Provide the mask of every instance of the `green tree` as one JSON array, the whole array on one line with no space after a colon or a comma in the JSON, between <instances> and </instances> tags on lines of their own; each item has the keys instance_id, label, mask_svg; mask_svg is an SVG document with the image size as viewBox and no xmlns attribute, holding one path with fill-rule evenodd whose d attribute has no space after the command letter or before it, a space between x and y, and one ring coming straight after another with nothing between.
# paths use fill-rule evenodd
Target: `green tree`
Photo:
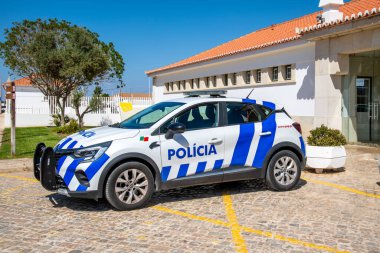
<instances>
[{"instance_id":1,"label":"green tree","mask_svg":"<svg viewBox=\"0 0 380 253\"><path fill-rule=\"evenodd\" d=\"M107 93L103 93L103 91L101 87L100 86L96 86L93 92L94 94L100 97L107 97L107 98L111 96Z\"/></svg>"},{"instance_id":2,"label":"green tree","mask_svg":"<svg viewBox=\"0 0 380 253\"><path fill-rule=\"evenodd\" d=\"M96 86L93 92L93 94L98 96L101 97L110 97L110 95L106 93L103 93L103 91L101 87L100 86Z\"/></svg>"},{"instance_id":3,"label":"green tree","mask_svg":"<svg viewBox=\"0 0 380 253\"><path fill-rule=\"evenodd\" d=\"M96 86L94 89L93 94L99 96L101 96L103 93L103 91L101 87L100 86Z\"/></svg>"},{"instance_id":4,"label":"green tree","mask_svg":"<svg viewBox=\"0 0 380 253\"><path fill-rule=\"evenodd\" d=\"M117 79L119 82L118 86L124 85L121 79L124 71L124 62L122 57L115 49L112 43L106 43L99 40L99 35L84 27L79 27L63 20L52 19L46 20L38 19L34 21L25 20L21 22L15 22L10 29L5 29L5 42L0 42L0 55L4 60L6 65L14 72L20 76L28 76L35 87L39 88L45 96L56 96L62 125L64 124L65 107L68 98L74 90L94 84L98 84L104 80Z\"/></svg>"},{"instance_id":5,"label":"green tree","mask_svg":"<svg viewBox=\"0 0 380 253\"><path fill-rule=\"evenodd\" d=\"M98 91L95 89L91 98L89 102L83 111L80 110L83 100L83 99L86 95L86 90L84 89L77 89L73 92L72 97L72 105L75 111L76 115L78 119L79 128L82 128L84 124L84 116L88 113L103 109L105 105L102 99L101 94L98 94Z\"/></svg>"}]
</instances>

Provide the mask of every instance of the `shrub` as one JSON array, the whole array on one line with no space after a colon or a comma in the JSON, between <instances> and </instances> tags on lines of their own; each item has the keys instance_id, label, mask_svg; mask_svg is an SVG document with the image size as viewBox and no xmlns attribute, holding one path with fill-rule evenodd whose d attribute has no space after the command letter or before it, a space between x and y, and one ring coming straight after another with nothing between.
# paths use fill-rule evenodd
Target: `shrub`
<instances>
[{"instance_id":1,"label":"shrub","mask_svg":"<svg viewBox=\"0 0 380 253\"><path fill-rule=\"evenodd\" d=\"M56 127L60 127L61 125L60 119L60 115L58 114L54 114L50 116L53 118L53 123ZM70 122L70 119L66 114L64 118L65 124L66 124Z\"/></svg>"},{"instance_id":2,"label":"shrub","mask_svg":"<svg viewBox=\"0 0 380 253\"><path fill-rule=\"evenodd\" d=\"M78 132L80 128L79 129L79 125L77 121L73 119L71 119L67 125L61 126L57 128L57 133L68 134L72 134Z\"/></svg>"},{"instance_id":3,"label":"shrub","mask_svg":"<svg viewBox=\"0 0 380 253\"><path fill-rule=\"evenodd\" d=\"M312 146L337 146L346 145L347 143L345 136L338 130L329 128L324 125L322 125L322 126L310 131L310 135L307 139L308 144Z\"/></svg>"}]
</instances>

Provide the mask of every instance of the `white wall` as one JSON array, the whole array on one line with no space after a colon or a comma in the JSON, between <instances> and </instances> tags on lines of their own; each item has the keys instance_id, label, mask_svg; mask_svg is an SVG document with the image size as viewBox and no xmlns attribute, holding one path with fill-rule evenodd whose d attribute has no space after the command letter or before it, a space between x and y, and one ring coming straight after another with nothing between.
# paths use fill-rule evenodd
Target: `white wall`
<instances>
[{"instance_id":1,"label":"white wall","mask_svg":"<svg viewBox=\"0 0 380 253\"><path fill-rule=\"evenodd\" d=\"M32 87L16 87L16 108L20 108L27 107L31 105L40 105L44 100L44 96L40 91L39 89Z\"/></svg>"},{"instance_id":2,"label":"white wall","mask_svg":"<svg viewBox=\"0 0 380 253\"><path fill-rule=\"evenodd\" d=\"M16 114L16 127L27 127L48 126L53 126L52 119L51 115L47 114ZM84 120L85 126L100 126L102 122L109 122L109 124L120 122L120 115L116 114L103 115L95 114L86 114ZM10 119L10 114L5 114L5 127L10 127L11 124ZM69 117L76 118L75 115L68 115Z\"/></svg>"},{"instance_id":3,"label":"white wall","mask_svg":"<svg viewBox=\"0 0 380 253\"><path fill-rule=\"evenodd\" d=\"M281 84L281 82L272 85L257 85L239 88L228 89L227 96L234 97L245 98L253 87L255 89L250 98L255 99L273 102L285 106L290 115L302 117L309 116L314 116L315 76L315 45L312 43L299 42L298 44L287 45L279 47L274 47L275 50L268 49L260 51L256 51L240 56L231 57L226 60L220 60L214 61L208 64L194 65L158 75L153 88L153 102L157 102L174 98L183 97L183 94L164 94L164 84L170 82L223 74L284 65L291 64L295 64L296 68L296 81L292 83Z\"/></svg>"},{"instance_id":4,"label":"white wall","mask_svg":"<svg viewBox=\"0 0 380 253\"><path fill-rule=\"evenodd\" d=\"M104 114L86 114L84 118L84 126L97 126L116 123L126 119L130 117L136 113L146 108L148 106L134 106L133 110L126 113L116 114L110 114L112 113ZM16 113L16 127L27 127L48 126L54 126L51 115L46 113L42 114ZM11 127L10 115L9 113L5 113L5 127ZM66 114L71 118L77 119L76 114Z\"/></svg>"},{"instance_id":5,"label":"white wall","mask_svg":"<svg viewBox=\"0 0 380 253\"><path fill-rule=\"evenodd\" d=\"M42 93L37 90L29 90L24 88L20 89L16 89L16 127L50 126L54 126L51 114L53 113L49 105L49 99L45 99ZM84 126L96 126L112 124L121 121L150 106L152 102L150 98L138 98L140 97L130 98L111 97L109 98L102 98L106 106L104 109L86 114L84 118ZM120 110L119 105L120 101L133 103L133 110L124 113ZM7 108L5 116L5 126L9 128L11 124L10 119L10 101L7 101ZM75 111L72 107L66 107L65 112L66 115L71 118L77 119ZM82 105L80 111L82 112L89 102L90 97L82 98Z\"/></svg>"}]
</instances>

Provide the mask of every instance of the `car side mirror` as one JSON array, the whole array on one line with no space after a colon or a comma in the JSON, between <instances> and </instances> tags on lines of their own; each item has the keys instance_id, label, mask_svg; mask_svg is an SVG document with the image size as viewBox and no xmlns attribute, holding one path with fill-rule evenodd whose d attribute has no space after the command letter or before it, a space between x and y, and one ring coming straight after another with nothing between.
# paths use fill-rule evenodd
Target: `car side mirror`
<instances>
[{"instance_id":1,"label":"car side mirror","mask_svg":"<svg viewBox=\"0 0 380 253\"><path fill-rule=\"evenodd\" d=\"M172 139L175 134L180 134L185 132L186 130L186 126L184 124L180 123L176 122L178 123L173 123L168 126L168 130L165 135L166 139Z\"/></svg>"}]
</instances>

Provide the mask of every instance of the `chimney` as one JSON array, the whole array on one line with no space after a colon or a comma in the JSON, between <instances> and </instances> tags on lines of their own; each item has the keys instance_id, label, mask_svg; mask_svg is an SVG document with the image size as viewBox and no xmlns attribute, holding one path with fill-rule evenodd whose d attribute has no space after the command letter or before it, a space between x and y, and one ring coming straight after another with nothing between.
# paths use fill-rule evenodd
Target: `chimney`
<instances>
[{"instance_id":1,"label":"chimney","mask_svg":"<svg viewBox=\"0 0 380 253\"><path fill-rule=\"evenodd\" d=\"M343 18L343 13L339 11L339 7L344 4L343 0L320 0L320 2L319 7L323 8L323 12L322 17L323 23L327 22L328 23L338 20Z\"/></svg>"}]
</instances>

